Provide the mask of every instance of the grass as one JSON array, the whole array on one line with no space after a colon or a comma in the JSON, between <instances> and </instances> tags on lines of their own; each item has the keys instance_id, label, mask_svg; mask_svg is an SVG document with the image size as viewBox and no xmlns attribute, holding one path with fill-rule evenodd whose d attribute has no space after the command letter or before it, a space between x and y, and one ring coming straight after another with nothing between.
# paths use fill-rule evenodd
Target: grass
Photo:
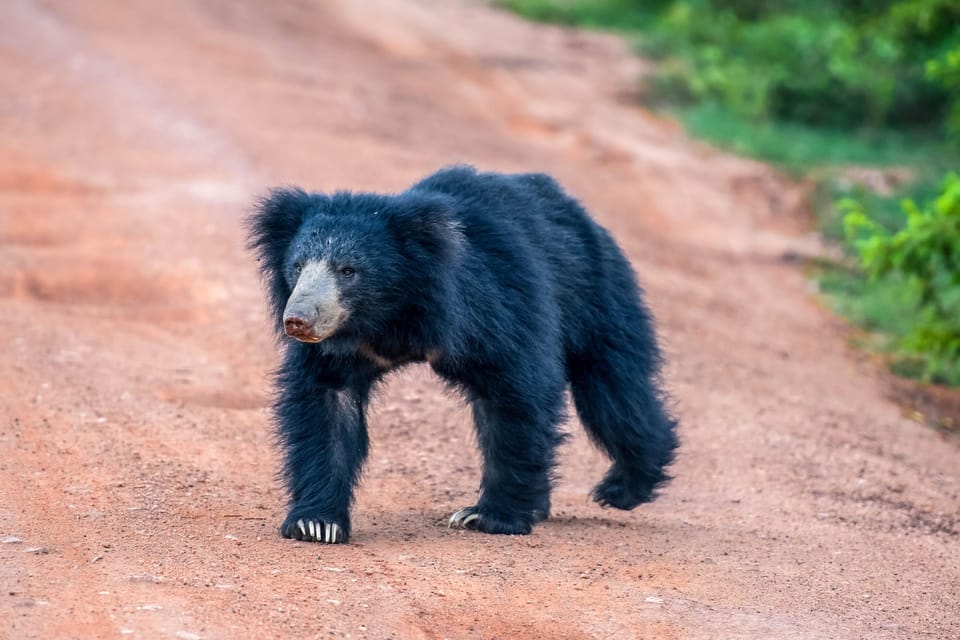
<instances>
[{"instance_id":1,"label":"grass","mask_svg":"<svg viewBox=\"0 0 960 640\"><path fill-rule=\"evenodd\" d=\"M949 306L960 296L960 288L956 288L957 276L946 257L947 263L940 263L934 280L937 299L948 306L931 306L930 299L924 297L920 281L906 276L898 269L890 270L875 279L850 268L833 268L828 264L817 272L819 283L828 303L840 314L865 331L860 342L867 349L884 354L892 370L899 375L947 386L960 387L960 360L944 349L945 341L956 330L942 327L957 326L955 322L943 323L950 318ZM904 227L906 217L901 202L907 198L918 204L922 210L933 211L930 205L939 193L939 183L923 173L919 179L904 186L896 195L885 197L833 183L821 188L826 193L817 197L824 202L817 207L821 232L839 241L850 254L854 252L843 232L843 219L835 204L840 197L853 197L865 206L872 220L889 231L897 231ZM913 236L915 242L923 242L933 256L949 245L949 236L937 238L920 233ZM928 259L913 253L914 261ZM952 272L954 285L949 284ZM947 249L942 255L950 255Z\"/></svg>"},{"instance_id":2,"label":"grass","mask_svg":"<svg viewBox=\"0 0 960 640\"><path fill-rule=\"evenodd\" d=\"M702 104L673 110L690 133L719 147L767 162L795 176L803 175L816 168L825 166L916 167L938 176L943 172L936 173L945 162L948 152L942 144L922 134L909 134L891 131L871 131L853 132L821 129L805 125L787 122L747 120L716 105Z\"/></svg>"},{"instance_id":3,"label":"grass","mask_svg":"<svg viewBox=\"0 0 960 640\"><path fill-rule=\"evenodd\" d=\"M921 354L904 353L897 350L896 345L899 340L910 333L915 326L923 321L916 309L920 300L919 291L910 283L895 277L876 281L872 281L843 270L822 269L818 276L821 289L834 309L863 331L854 341L857 345L867 350L882 354L893 372L903 377L914 379L926 379L929 375L926 358ZM940 364L928 382L954 387L960 386L960 362Z\"/></svg>"},{"instance_id":4,"label":"grass","mask_svg":"<svg viewBox=\"0 0 960 640\"><path fill-rule=\"evenodd\" d=\"M945 173L932 166L920 169L911 181L889 195L884 196L858 186L844 183L834 172L827 172L816 179L816 192L813 203L817 218L818 229L827 239L844 245L846 241L843 226L843 217L835 203L845 198L853 198L863 203L873 219L888 231L898 230L904 225L905 217L902 207L903 201L908 199L920 203L929 202L935 198L939 189L940 177Z\"/></svg>"},{"instance_id":5,"label":"grass","mask_svg":"<svg viewBox=\"0 0 960 640\"><path fill-rule=\"evenodd\" d=\"M650 28L654 16L638 8L638 3L634 0L495 0L495 4L510 10L530 20L585 28L600 29L631 33Z\"/></svg>"}]
</instances>

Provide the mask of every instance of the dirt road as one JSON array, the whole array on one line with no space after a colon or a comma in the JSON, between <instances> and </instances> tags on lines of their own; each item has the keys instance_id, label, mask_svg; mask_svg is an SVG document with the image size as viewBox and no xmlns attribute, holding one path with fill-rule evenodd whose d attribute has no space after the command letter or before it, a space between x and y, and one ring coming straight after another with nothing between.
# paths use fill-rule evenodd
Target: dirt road
<instances>
[{"instance_id":1,"label":"dirt road","mask_svg":"<svg viewBox=\"0 0 960 640\"><path fill-rule=\"evenodd\" d=\"M615 40L530 25L474 2L421 0L88 2L7 0L0 4L0 623L0 638L901 638L960 638L960 452L955 444L908 420L884 396L875 370L847 349L842 326L819 306L803 273L780 256L808 245L798 189L758 164L710 152L624 98L640 65ZM332 547L281 540L276 529L285 511L268 421L269 371L277 361L253 260L244 250L240 221L253 196L273 184L298 183L313 189L398 189L440 166L459 160L496 170L543 170L555 174L622 241L646 287L670 356L667 379L683 423L675 480L659 501L630 513L601 510L586 497L607 466L572 422L551 518L528 537L494 537L444 528L445 517L472 500L480 476L468 414L424 367L391 378L371 418L372 454L355 512L353 545Z\"/></svg>"}]
</instances>

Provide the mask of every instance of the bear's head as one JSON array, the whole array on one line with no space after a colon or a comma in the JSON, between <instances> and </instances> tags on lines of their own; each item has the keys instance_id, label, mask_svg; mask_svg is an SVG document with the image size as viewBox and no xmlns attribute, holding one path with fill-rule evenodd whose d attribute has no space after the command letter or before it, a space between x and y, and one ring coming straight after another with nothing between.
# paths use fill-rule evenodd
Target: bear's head
<instances>
[{"instance_id":1,"label":"bear's head","mask_svg":"<svg viewBox=\"0 0 960 640\"><path fill-rule=\"evenodd\" d=\"M329 195L306 192L298 188L275 189L262 199L248 220L249 247L257 253L279 333L301 341L315 343L339 335L373 342L404 327L414 326L437 307L437 301L449 294L454 263L458 258L464 240L453 215L452 200L442 195L412 191L393 196L342 192Z\"/></svg>"}]
</instances>

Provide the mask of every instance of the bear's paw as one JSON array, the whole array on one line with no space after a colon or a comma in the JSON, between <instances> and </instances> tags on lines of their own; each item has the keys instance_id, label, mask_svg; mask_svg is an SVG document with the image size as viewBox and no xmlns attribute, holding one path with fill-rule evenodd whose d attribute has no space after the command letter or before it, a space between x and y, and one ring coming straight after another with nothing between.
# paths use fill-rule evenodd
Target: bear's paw
<instances>
[{"instance_id":1,"label":"bear's paw","mask_svg":"<svg viewBox=\"0 0 960 640\"><path fill-rule=\"evenodd\" d=\"M290 538L298 540L332 544L347 543L348 533L342 525L329 519L321 518L299 517L294 520L291 515L281 527L281 535L285 538Z\"/></svg>"},{"instance_id":2,"label":"bear's paw","mask_svg":"<svg viewBox=\"0 0 960 640\"><path fill-rule=\"evenodd\" d=\"M641 504L652 501L656 494L655 491L657 484L662 483L666 478L660 473L653 480L647 475L636 473L631 475L614 465L599 484L593 490L591 495L594 501L603 507L611 507L622 510L631 510Z\"/></svg>"},{"instance_id":3,"label":"bear's paw","mask_svg":"<svg viewBox=\"0 0 960 640\"><path fill-rule=\"evenodd\" d=\"M451 516L448 522L448 527L456 529L469 529L491 534L524 535L531 533L533 517L514 516L510 517L489 513L475 506L471 506L458 511Z\"/></svg>"}]
</instances>

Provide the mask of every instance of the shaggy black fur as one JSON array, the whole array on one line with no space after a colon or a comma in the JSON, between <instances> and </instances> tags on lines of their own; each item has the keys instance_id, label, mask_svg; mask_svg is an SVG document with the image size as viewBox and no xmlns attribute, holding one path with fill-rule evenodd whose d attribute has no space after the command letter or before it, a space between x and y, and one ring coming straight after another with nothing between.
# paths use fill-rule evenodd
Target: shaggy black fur
<instances>
[{"instance_id":1,"label":"shaggy black fur","mask_svg":"<svg viewBox=\"0 0 960 640\"><path fill-rule=\"evenodd\" d=\"M575 406L593 442L612 459L612 467L592 493L598 503L626 510L653 499L676 447L676 423L667 410L659 384L660 358L651 319L629 263L607 233L547 175L479 173L469 167L446 168L396 195L339 192L329 196L291 188L272 190L249 220L250 246L259 256L279 334L284 332L284 310L297 284L301 267L311 261L321 263L331 287L317 304L334 305L345 313L333 332L314 343L288 341L277 381L279 394L275 409L291 506L280 533L287 537L332 542L348 540L352 494L368 451L365 411L372 388L391 370L410 362L427 361L441 378L462 389L471 403L484 464L479 502L455 515L451 523L491 533L524 534L549 514L551 481L564 413L564 390L569 383Z\"/></svg>"}]
</instances>

